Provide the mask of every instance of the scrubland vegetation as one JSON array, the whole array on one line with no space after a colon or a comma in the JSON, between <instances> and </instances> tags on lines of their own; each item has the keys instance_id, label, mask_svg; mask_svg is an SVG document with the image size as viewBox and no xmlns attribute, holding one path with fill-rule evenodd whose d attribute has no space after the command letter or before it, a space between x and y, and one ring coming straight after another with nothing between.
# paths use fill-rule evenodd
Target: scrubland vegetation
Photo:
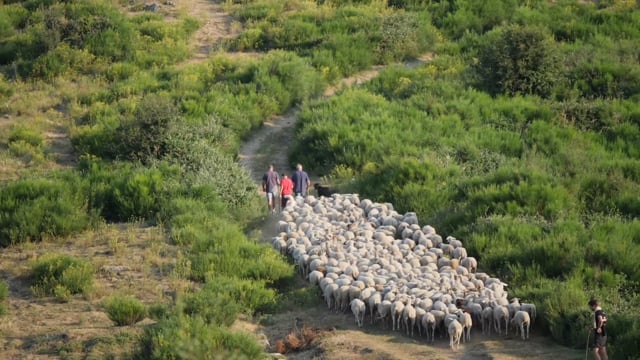
<instances>
[{"instance_id":1,"label":"scrubland vegetation","mask_svg":"<svg viewBox=\"0 0 640 360\"><path fill-rule=\"evenodd\" d=\"M490 0L356 2L268 1L227 2L224 7L243 29L238 37L215 44L222 51L201 63L181 63L190 57L189 39L201 24L186 15L140 12L142 2L91 0L5 0L0 9L0 162L3 182L0 193L0 245L5 247L78 235L109 223L133 221L166 229L166 241L181 248L169 274L195 283L194 289L177 289L172 304L142 304L127 294L105 299L103 308L118 325L132 324L146 314L156 320L139 339L139 358L259 357L263 349L251 337L228 329L239 314L253 315L276 310L281 290L293 277L292 265L245 233L265 211L250 178L235 160L240 141L269 117L301 105L302 112L292 159L329 176L341 189L395 204L401 210L418 212L422 222L462 239L486 270L508 280L512 294L541 305L542 325L560 343L582 347L591 319L585 305L590 296L599 296L610 314L611 350L616 357L627 358L640 354L639 272L636 259L640 254L640 91L640 12L633 1L600 1L598 5L569 2ZM91 291L92 260L59 255L35 259L31 274L33 295L63 300ZM365 86L344 91L329 99L316 100L328 83L372 66L409 60L429 50L437 54L433 62L413 69L393 65ZM59 153L50 133L62 133L69 143L71 160ZM224 51L263 51L263 56L238 60L225 57ZM0 282L0 302L9 292Z\"/></svg>"}]
</instances>

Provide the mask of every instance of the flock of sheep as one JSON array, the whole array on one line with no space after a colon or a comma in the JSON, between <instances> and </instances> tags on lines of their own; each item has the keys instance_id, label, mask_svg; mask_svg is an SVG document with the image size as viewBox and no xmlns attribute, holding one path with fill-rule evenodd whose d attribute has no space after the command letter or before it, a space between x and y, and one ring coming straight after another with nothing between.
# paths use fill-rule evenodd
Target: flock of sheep
<instances>
[{"instance_id":1,"label":"flock of sheep","mask_svg":"<svg viewBox=\"0 0 640 360\"><path fill-rule=\"evenodd\" d=\"M278 235L271 240L275 249L292 257L300 272L313 284L319 286L328 307L337 311L345 311L350 308L359 327L363 326L365 315L369 314L371 324L378 321L394 330L403 330L412 336L415 329L421 337L425 333L428 340L434 341L436 332L449 335L451 349L457 350L460 340L469 341L472 325L480 323L483 333L490 334L492 328L499 334L508 334L509 324L519 331L523 340L529 337L529 328L536 316L535 304L520 303L517 298L507 299L506 284L477 270L476 258L469 257L461 241L450 236L443 240L430 225L420 227L416 213L398 214L391 204L375 203L367 199L361 201L356 194L335 194L330 197L299 197L289 201L278 224Z\"/></svg>"}]
</instances>

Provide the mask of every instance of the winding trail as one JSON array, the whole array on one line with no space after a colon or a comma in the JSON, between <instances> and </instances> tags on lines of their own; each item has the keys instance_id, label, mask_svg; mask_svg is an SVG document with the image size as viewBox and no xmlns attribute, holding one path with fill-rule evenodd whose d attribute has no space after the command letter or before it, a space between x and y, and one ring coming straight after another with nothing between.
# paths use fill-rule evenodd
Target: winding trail
<instances>
[{"instance_id":1,"label":"winding trail","mask_svg":"<svg viewBox=\"0 0 640 360\"><path fill-rule=\"evenodd\" d=\"M295 137L295 126L298 119L298 109L292 109L286 114L274 117L264 122L262 126L254 131L243 143L239 152L239 160L250 173L256 183L260 183L263 174L269 164L273 164L276 171L290 173L294 170L288 156ZM336 85L328 87L323 94L325 98L333 96L342 89L362 84L376 77L387 66L376 66L369 70L363 71L339 81ZM406 68L414 68L431 60L433 56L431 53L425 53L417 59L404 63ZM318 179L317 174L309 173L313 183Z\"/></svg>"}]
</instances>

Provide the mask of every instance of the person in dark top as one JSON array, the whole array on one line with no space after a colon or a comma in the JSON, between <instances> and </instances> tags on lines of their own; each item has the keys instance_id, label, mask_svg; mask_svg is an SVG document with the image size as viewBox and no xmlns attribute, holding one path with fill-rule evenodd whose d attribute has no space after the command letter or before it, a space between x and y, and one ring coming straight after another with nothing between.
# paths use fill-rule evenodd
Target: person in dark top
<instances>
[{"instance_id":1,"label":"person in dark top","mask_svg":"<svg viewBox=\"0 0 640 360\"><path fill-rule=\"evenodd\" d=\"M266 194L267 201L270 212L275 212L275 204L276 194L278 190L280 183L280 179L278 175L274 170L273 165L270 165L267 171L263 176L262 183L262 189Z\"/></svg>"},{"instance_id":2,"label":"person in dark top","mask_svg":"<svg viewBox=\"0 0 640 360\"><path fill-rule=\"evenodd\" d=\"M294 184L294 192L296 196L302 196L306 195L308 187L310 186L310 180L308 175L303 169L302 165L298 163L297 167L296 173L295 171L291 178Z\"/></svg>"},{"instance_id":3,"label":"person in dark top","mask_svg":"<svg viewBox=\"0 0 640 360\"><path fill-rule=\"evenodd\" d=\"M608 360L608 357L606 349L607 339L607 333L606 329L607 321L607 316L600 306L598 300L594 299L589 301L589 305L591 309L594 313L594 341L593 346L594 358L597 360Z\"/></svg>"}]
</instances>

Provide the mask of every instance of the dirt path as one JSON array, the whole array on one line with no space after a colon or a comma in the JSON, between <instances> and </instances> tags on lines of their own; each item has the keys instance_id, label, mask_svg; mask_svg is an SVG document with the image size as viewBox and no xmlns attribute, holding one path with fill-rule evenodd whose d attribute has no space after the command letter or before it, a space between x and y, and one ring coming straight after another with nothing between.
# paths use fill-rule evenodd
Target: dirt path
<instances>
[{"instance_id":1,"label":"dirt path","mask_svg":"<svg viewBox=\"0 0 640 360\"><path fill-rule=\"evenodd\" d=\"M284 115L274 117L265 122L262 127L254 131L243 143L239 152L239 160L250 172L256 183L260 183L262 175L269 164L273 164L277 172L285 172L290 173L294 170L288 156L295 137L295 126L297 119L297 110L293 109ZM380 65L369 70L363 71L347 78L341 80L338 84L329 87L324 91L323 96L328 97L335 95L339 90L364 83L377 76L385 67ZM409 68L413 68L431 60L432 54L428 53L404 65ZM319 178L318 174L309 173L313 182Z\"/></svg>"}]
</instances>

